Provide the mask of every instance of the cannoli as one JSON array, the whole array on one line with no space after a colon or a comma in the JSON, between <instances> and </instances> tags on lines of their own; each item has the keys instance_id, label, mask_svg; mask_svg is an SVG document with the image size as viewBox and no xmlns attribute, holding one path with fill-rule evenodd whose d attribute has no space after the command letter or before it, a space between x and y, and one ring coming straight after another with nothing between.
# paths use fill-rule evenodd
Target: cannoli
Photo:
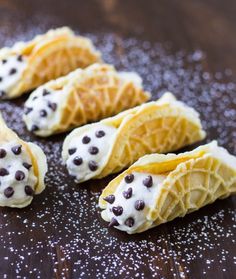
<instances>
[{"instance_id":1,"label":"cannoli","mask_svg":"<svg viewBox=\"0 0 236 279\"><path fill-rule=\"evenodd\" d=\"M95 64L83 70L79 69L66 76L50 82L40 87L33 92L25 104L25 109L23 118L28 129L37 135L45 137L57 133L64 132L71 129L93 121L97 121L103 118L116 114L125 109L133 107L142 103L149 99L150 95L142 89L142 80L136 73L117 72L114 67L106 64Z\"/></svg>"},{"instance_id":2,"label":"cannoli","mask_svg":"<svg viewBox=\"0 0 236 279\"><path fill-rule=\"evenodd\" d=\"M45 189L44 179L47 169L46 157L40 147L35 144L21 140L12 130L7 127L3 119L0 114L0 206L16 207L21 208L30 204L33 198L34 194L39 194Z\"/></svg>"},{"instance_id":3,"label":"cannoli","mask_svg":"<svg viewBox=\"0 0 236 279\"><path fill-rule=\"evenodd\" d=\"M109 223L109 227L114 227L130 234L142 232L163 223L168 222L177 217L181 217L206 205L212 203L217 199L225 198L236 192L236 158L228 153L228 151L221 147L220 148L215 141L209 144L201 146L195 150L177 155L173 154L162 155L158 154L147 155L141 158L128 169L113 180L109 184L104 190L99 200L99 206L103 209L102 214L102 218Z\"/></svg>"},{"instance_id":4,"label":"cannoli","mask_svg":"<svg viewBox=\"0 0 236 279\"><path fill-rule=\"evenodd\" d=\"M161 99L141 105L129 110L123 112L113 117L105 119L97 123L85 125L72 131L66 138L64 142L62 156L70 175L74 177L77 182L81 182L94 178L102 178L112 173L116 173L127 167L144 155L155 152L164 153L175 150L198 141L205 137L205 133L202 128L198 113L195 110L176 100L174 96L170 93L166 93Z\"/></svg>"},{"instance_id":5,"label":"cannoli","mask_svg":"<svg viewBox=\"0 0 236 279\"><path fill-rule=\"evenodd\" d=\"M92 43L89 39L75 35L69 28L65 27L49 31L45 34L36 36L32 41L16 43L12 48L2 48L0 51L0 99L8 99L15 98L22 95L22 94L39 86L50 80L60 77L79 67L82 68L94 63L100 61L100 53L96 51Z\"/></svg>"}]
</instances>

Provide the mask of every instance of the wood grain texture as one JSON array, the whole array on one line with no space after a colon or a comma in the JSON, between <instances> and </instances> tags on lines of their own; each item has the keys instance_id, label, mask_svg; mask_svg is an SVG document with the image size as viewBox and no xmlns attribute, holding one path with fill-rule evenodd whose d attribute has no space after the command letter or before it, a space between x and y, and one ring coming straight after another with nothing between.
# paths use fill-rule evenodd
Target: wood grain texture
<instances>
[{"instance_id":1,"label":"wood grain texture","mask_svg":"<svg viewBox=\"0 0 236 279\"><path fill-rule=\"evenodd\" d=\"M99 211L95 206L98 194L112 177L97 181L90 181L78 188L60 165L60 149L64 135L53 137L48 140L39 140L28 133L16 115L21 113L26 96L15 101L0 104L7 122L24 138L39 142L49 156L50 172L47 181L48 186L44 193L35 199L31 206L23 210L1 209L0 224L1 228L0 241L2 248L0 252L0 278L161 278L234 278L236 273L235 217L236 201L234 197L219 201L190 215L136 236L130 236L115 230L100 230L107 225L100 218ZM201 63L203 70L212 74L230 69L231 75L221 79L222 84L236 82L236 2L232 0L128 0L124 1L114 0L72 0L68 1L58 0L40 0L36 1L24 0L0 0L0 45L10 44L20 38L29 39L39 31L58 26L67 25L82 33L96 34L98 41L101 34L111 34L115 42L114 55L120 60L128 54L122 42L127 38L135 38L140 42L145 41L167 45L170 52L174 54L183 50L187 53L200 49L204 52L205 58ZM225 123L226 136L230 135L227 141L231 144L225 146L232 152L236 151L235 132ZM209 140L220 136L214 127L207 128ZM231 101L226 108L235 111L235 95L230 94ZM201 114L206 123L208 115ZM77 215L79 221L84 220L80 225L76 223ZM154 97L160 96L160 92L154 92ZM177 95L181 98L183 93L178 91ZM122 252L116 250L118 246L122 248ZM198 91L204 90L200 85ZM133 268L137 264L137 271ZM95 261L96 256L101 258ZM91 207L91 212L87 209ZM97 230L97 235L93 234Z\"/></svg>"}]
</instances>

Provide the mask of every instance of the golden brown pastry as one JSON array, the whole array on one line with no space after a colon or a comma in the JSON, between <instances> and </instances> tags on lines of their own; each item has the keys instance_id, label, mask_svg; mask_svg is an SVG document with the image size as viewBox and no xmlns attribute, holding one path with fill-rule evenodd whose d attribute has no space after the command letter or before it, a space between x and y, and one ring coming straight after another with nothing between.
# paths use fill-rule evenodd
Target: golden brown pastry
<instances>
[{"instance_id":1,"label":"golden brown pastry","mask_svg":"<svg viewBox=\"0 0 236 279\"><path fill-rule=\"evenodd\" d=\"M163 155L159 154L155 154L147 155L141 158L128 169L113 180L109 184L104 190L99 200L99 204L102 209L102 218L109 222L109 226L126 232L130 234L142 232L163 223L168 222L177 217L181 217L206 205L212 203L217 199L225 198L236 192L236 157L231 155L214 141L209 144L204 145L190 152L186 152L178 155L172 154Z\"/></svg>"},{"instance_id":2,"label":"golden brown pastry","mask_svg":"<svg viewBox=\"0 0 236 279\"><path fill-rule=\"evenodd\" d=\"M74 130L67 136L64 142L62 156L70 175L75 177L76 181L80 182L95 178L101 178L113 173L119 172L130 165L143 155L156 152L163 153L176 150L187 145L197 142L205 137L205 133L202 128L198 113L195 110L176 100L174 96L170 93L166 93L163 97L158 100L144 104L123 112L115 116L93 124L89 124Z\"/></svg>"},{"instance_id":3,"label":"golden brown pastry","mask_svg":"<svg viewBox=\"0 0 236 279\"><path fill-rule=\"evenodd\" d=\"M79 67L84 68L91 64L92 64L101 60L100 53L96 51L92 43L89 39L80 36L76 36L69 28L65 27L49 31L45 34L36 36L32 41L16 43L12 48L2 48L0 51L0 98L7 99L15 98L22 95L22 94L39 86L50 80L60 77Z\"/></svg>"},{"instance_id":4,"label":"golden brown pastry","mask_svg":"<svg viewBox=\"0 0 236 279\"><path fill-rule=\"evenodd\" d=\"M31 95L25 104L24 120L28 129L37 135L45 137L53 134L63 132L90 122L97 121L103 118L116 114L125 109L133 107L142 103L149 99L150 94L144 91L142 87L142 80L137 74L131 73L117 72L113 66L105 64L95 64L83 70L79 69L64 77L51 81L35 90Z\"/></svg>"}]
</instances>

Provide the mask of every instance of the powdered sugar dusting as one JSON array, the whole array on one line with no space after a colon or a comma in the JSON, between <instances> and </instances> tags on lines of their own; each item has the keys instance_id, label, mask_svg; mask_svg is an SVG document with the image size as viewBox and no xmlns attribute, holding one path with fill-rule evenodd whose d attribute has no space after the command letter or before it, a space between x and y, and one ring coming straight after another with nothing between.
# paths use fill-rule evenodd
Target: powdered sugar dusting
<instances>
[{"instance_id":1,"label":"powdered sugar dusting","mask_svg":"<svg viewBox=\"0 0 236 279\"><path fill-rule=\"evenodd\" d=\"M31 276L35 278L49 278L53 277L68 278L73 275L73 278L145 278L166 278L170 268L173 278L184 278L195 271L203 277L207 278L217 270L225 272L236 270L236 257L230 252L235 244L236 227L235 222L234 198L220 201L198 212L153 229L143 234L131 236L113 229L107 229L107 225L101 219L97 203L101 188L105 186L110 178L99 181L90 181L79 187L70 179L61 163L60 154L64 135L41 140L31 135L27 132L21 119L23 108L24 97L18 100L0 103L0 108L8 124L26 140L31 140L39 144L47 154L49 163L49 172L46 179L47 189L40 195L34 198L32 205L23 210L1 209L0 222L1 233L0 237L1 249L0 254L3 262L7 262L8 270L1 269L0 273L2 278L23 278ZM117 66L119 70L135 70L143 77L145 88L153 93L153 100L160 96L165 91L171 91L180 99L200 112L204 126L208 134L207 141L218 139L220 143L236 155L236 123L235 98L236 84L230 81L232 72L228 69L223 72L215 73L208 73L204 68L205 55L200 49L190 54L183 51L174 54L168 46L142 41L132 38L119 40L111 34L85 34L90 37L104 54L104 60ZM23 30L21 36L19 31L17 39L27 37L42 30ZM5 33L0 30L0 40Z\"/></svg>"}]
</instances>

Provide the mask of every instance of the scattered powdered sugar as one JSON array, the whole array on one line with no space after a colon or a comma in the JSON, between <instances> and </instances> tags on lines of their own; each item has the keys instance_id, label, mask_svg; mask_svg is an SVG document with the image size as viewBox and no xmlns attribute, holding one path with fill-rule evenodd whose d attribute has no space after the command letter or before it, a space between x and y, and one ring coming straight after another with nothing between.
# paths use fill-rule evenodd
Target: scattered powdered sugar
<instances>
[{"instance_id":1,"label":"scattered powdered sugar","mask_svg":"<svg viewBox=\"0 0 236 279\"><path fill-rule=\"evenodd\" d=\"M28 133L22 121L23 101L27 98L23 97L15 101L1 101L0 108L9 126L19 133L25 140L31 140L39 144L47 154L49 165L49 171L46 179L47 189L40 195L35 197L31 206L21 210L2 208L0 218L0 237L2 266L0 272L2 278L50 278L54 277L67 278L73 275L73 278L166 278L170 271L174 278L185 278L195 273L202 277L209 278L216 272L236 272L236 257L232 253L235 242L236 227L235 222L234 197L218 202L185 217L138 235L129 235L114 229L108 229L106 223L102 221L97 204L99 193L111 178L98 181L89 181L78 187L68 175L61 162L60 154L64 135L57 136L46 139L40 139ZM200 50L190 53L183 51L174 54L168 46L130 38L117 40L112 34L84 34L90 37L104 54L104 60L117 66L119 70L137 71L144 79L145 88L151 91L154 99L161 96L164 91L171 91L180 99L200 112L204 127L207 132L207 141L215 139L232 153L236 154L236 122L235 99L236 84L230 81L232 72L228 69L219 73L209 73L203 69L205 54ZM24 30L22 37L32 38ZM0 29L0 40L4 34ZM33 29L33 33L41 31Z\"/></svg>"}]
</instances>

